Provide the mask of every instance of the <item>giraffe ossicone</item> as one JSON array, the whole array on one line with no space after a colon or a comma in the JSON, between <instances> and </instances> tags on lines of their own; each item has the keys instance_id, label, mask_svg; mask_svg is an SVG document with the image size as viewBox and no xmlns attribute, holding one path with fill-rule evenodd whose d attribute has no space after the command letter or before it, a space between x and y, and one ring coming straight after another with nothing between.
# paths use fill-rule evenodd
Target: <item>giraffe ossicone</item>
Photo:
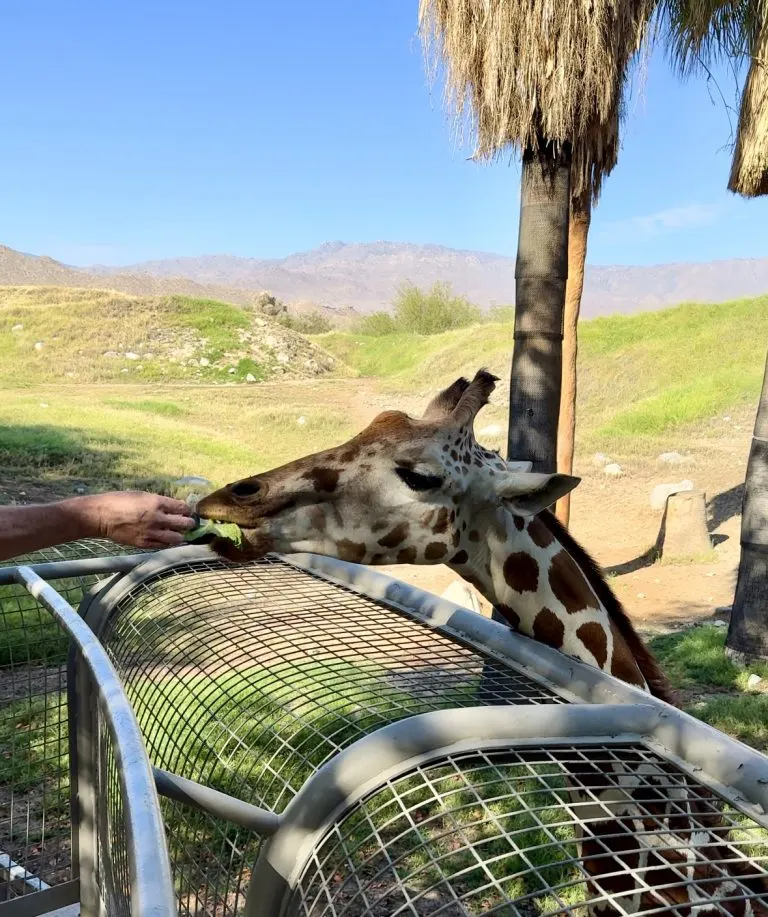
<instances>
[{"instance_id":1,"label":"giraffe ossicone","mask_svg":"<svg viewBox=\"0 0 768 917\"><path fill-rule=\"evenodd\" d=\"M342 445L233 483L206 497L197 507L201 517L239 524L244 534L240 549L223 540L214 542L214 549L232 560L250 560L270 551L284 553L311 552L363 564L447 564L498 608L510 625L533 638L666 698L668 687L593 562L546 510L580 481L571 475L533 473L529 461L506 461L476 441L473 429L476 415L486 405L498 379L483 369L470 381L461 377L432 400L419 419L394 410L382 413L361 433Z\"/></svg>"}]
</instances>

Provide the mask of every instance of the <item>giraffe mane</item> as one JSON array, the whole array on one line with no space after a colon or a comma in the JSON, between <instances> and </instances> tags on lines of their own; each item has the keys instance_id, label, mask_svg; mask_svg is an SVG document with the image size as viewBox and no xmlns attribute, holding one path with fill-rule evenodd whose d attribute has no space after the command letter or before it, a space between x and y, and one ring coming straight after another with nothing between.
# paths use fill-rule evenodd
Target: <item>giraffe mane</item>
<instances>
[{"instance_id":1,"label":"giraffe mane","mask_svg":"<svg viewBox=\"0 0 768 917\"><path fill-rule=\"evenodd\" d=\"M623 606L606 581L597 563L550 511L546 510L539 514L540 518L583 571L589 583L623 638L634 657L652 695L675 706L677 702L671 684L660 668L658 663L636 631Z\"/></svg>"}]
</instances>

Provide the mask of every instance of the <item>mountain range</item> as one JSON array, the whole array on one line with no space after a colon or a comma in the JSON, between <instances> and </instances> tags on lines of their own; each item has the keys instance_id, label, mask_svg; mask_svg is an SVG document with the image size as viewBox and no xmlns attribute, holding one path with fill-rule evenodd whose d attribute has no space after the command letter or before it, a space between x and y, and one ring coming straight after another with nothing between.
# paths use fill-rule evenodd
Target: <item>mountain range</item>
<instances>
[{"instance_id":1,"label":"mountain range","mask_svg":"<svg viewBox=\"0 0 768 917\"><path fill-rule=\"evenodd\" d=\"M483 308L514 302L515 257L436 246L385 242L349 244L335 241L305 252L278 259L260 259L221 255L173 258L115 267L98 265L87 268L74 268L44 256L28 255L0 245L0 284L56 285L109 288L136 295L180 293L246 304L257 291L268 290L300 311L313 305L329 311L365 313L389 307L399 284L408 280L425 287L442 280ZM768 258L638 266L587 266L582 309L585 317L661 308L683 301L715 302L768 293Z\"/></svg>"}]
</instances>

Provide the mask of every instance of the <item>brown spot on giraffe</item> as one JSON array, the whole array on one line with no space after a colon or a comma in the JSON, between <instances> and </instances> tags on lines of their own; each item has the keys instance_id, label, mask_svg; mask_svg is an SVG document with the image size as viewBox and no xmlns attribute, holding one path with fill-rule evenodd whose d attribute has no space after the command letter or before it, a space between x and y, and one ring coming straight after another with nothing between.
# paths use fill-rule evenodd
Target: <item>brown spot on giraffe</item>
<instances>
[{"instance_id":1,"label":"brown spot on giraffe","mask_svg":"<svg viewBox=\"0 0 768 917\"><path fill-rule=\"evenodd\" d=\"M497 610L514 629L519 629L520 623L520 617L512 608L505 604L499 604L495 606Z\"/></svg>"},{"instance_id":2,"label":"brown spot on giraffe","mask_svg":"<svg viewBox=\"0 0 768 917\"><path fill-rule=\"evenodd\" d=\"M544 523L538 517L533 517L528 525L528 535L536 546L543 549L547 547L554 542L554 536Z\"/></svg>"},{"instance_id":3,"label":"brown spot on giraffe","mask_svg":"<svg viewBox=\"0 0 768 917\"><path fill-rule=\"evenodd\" d=\"M444 557L448 550L446 544L439 542L432 542L426 546L424 557L431 561L438 560Z\"/></svg>"},{"instance_id":4,"label":"brown spot on giraffe","mask_svg":"<svg viewBox=\"0 0 768 917\"><path fill-rule=\"evenodd\" d=\"M397 555L396 559L398 564L411 564L415 562L417 555L416 547L410 546L400 550Z\"/></svg>"},{"instance_id":5,"label":"brown spot on giraffe","mask_svg":"<svg viewBox=\"0 0 768 917\"><path fill-rule=\"evenodd\" d=\"M588 609L599 610L599 603L585 576L567 552L563 549L552 558L549 571L549 583L555 596L563 605L568 613L573 613Z\"/></svg>"},{"instance_id":6,"label":"brown spot on giraffe","mask_svg":"<svg viewBox=\"0 0 768 917\"><path fill-rule=\"evenodd\" d=\"M436 519L432 528L432 532L435 534L441 534L447 531L449 520L449 510L443 506L439 511Z\"/></svg>"},{"instance_id":7,"label":"brown spot on giraffe","mask_svg":"<svg viewBox=\"0 0 768 917\"><path fill-rule=\"evenodd\" d=\"M598 665L602 670L607 660L607 636L604 627L595 622L589 622L580 626L576 632L576 636L583 643L585 647L594 657Z\"/></svg>"},{"instance_id":8,"label":"brown spot on giraffe","mask_svg":"<svg viewBox=\"0 0 768 917\"><path fill-rule=\"evenodd\" d=\"M321 533L325 533L327 526L327 522L324 510L321 506L314 506L308 509L308 515L310 523L315 530Z\"/></svg>"},{"instance_id":9,"label":"brown spot on giraffe","mask_svg":"<svg viewBox=\"0 0 768 917\"><path fill-rule=\"evenodd\" d=\"M538 563L531 555L521 552L516 552L509 555L503 563L503 572L506 583L515 591L520 592L535 591L538 585L539 569Z\"/></svg>"},{"instance_id":10,"label":"brown spot on giraffe","mask_svg":"<svg viewBox=\"0 0 768 917\"><path fill-rule=\"evenodd\" d=\"M555 648L559 648L562 646L565 632L564 626L561 620L549 609L544 607L537 615L533 623L533 635L535 639Z\"/></svg>"},{"instance_id":11,"label":"brown spot on giraffe","mask_svg":"<svg viewBox=\"0 0 768 917\"><path fill-rule=\"evenodd\" d=\"M453 534L452 539L452 544L454 548L458 547L461 539L461 534L459 529L456 529Z\"/></svg>"},{"instance_id":12,"label":"brown spot on giraffe","mask_svg":"<svg viewBox=\"0 0 768 917\"><path fill-rule=\"evenodd\" d=\"M463 549L459 551L451 558L450 563L454 565L463 565L467 563L469 558L467 551Z\"/></svg>"},{"instance_id":13,"label":"brown spot on giraffe","mask_svg":"<svg viewBox=\"0 0 768 917\"><path fill-rule=\"evenodd\" d=\"M315 491L322 493L333 493L337 488L340 475L339 470L321 466L310 469L303 474L304 478L312 481Z\"/></svg>"},{"instance_id":14,"label":"brown spot on giraffe","mask_svg":"<svg viewBox=\"0 0 768 917\"><path fill-rule=\"evenodd\" d=\"M388 533L378 540L378 544L382 547L389 548L394 548L403 542L407 537L410 531L410 525L404 521L397 525Z\"/></svg>"},{"instance_id":15,"label":"brown spot on giraffe","mask_svg":"<svg viewBox=\"0 0 768 917\"><path fill-rule=\"evenodd\" d=\"M525 521L523 517L515 515L513 515L513 519L515 527L518 531L522 531L525 526Z\"/></svg>"},{"instance_id":16,"label":"brown spot on giraffe","mask_svg":"<svg viewBox=\"0 0 768 917\"><path fill-rule=\"evenodd\" d=\"M469 532L469 541L477 543L480 539L479 532L474 529Z\"/></svg>"},{"instance_id":17,"label":"brown spot on giraffe","mask_svg":"<svg viewBox=\"0 0 768 917\"><path fill-rule=\"evenodd\" d=\"M362 543L357 543L347 539L341 539L337 544L338 557L342 560L354 563L362 563L366 553L366 546Z\"/></svg>"},{"instance_id":18,"label":"brown spot on giraffe","mask_svg":"<svg viewBox=\"0 0 768 917\"><path fill-rule=\"evenodd\" d=\"M613 653L611 663L611 674L623 681L633 685L643 687L643 679L635 659L626 643L612 621L611 630L613 637Z\"/></svg>"}]
</instances>

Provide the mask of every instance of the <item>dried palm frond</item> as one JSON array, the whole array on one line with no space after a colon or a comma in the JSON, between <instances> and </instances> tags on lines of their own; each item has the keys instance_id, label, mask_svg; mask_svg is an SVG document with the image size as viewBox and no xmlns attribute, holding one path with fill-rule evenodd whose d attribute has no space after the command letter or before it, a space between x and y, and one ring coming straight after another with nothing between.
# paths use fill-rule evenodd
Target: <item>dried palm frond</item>
<instances>
[{"instance_id":1,"label":"dried palm frond","mask_svg":"<svg viewBox=\"0 0 768 917\"><path fill-rule=\"evenodd\" d=\"M755 47L742 96L736 142L728 186L731 191L749 197L754 197L768 194L768 21Z\"/></svg>"},{"instance_id":2,"label":"dried palm frond","mask_svg":"<svg viewBox=\"0 0 768 917\"><path fill-rule=\"evenodd\" d=\"M574 190L586 188L597 195L602 178L616 163L621 98L631 63L643 41L654 6L653 0L429 0L420 0L420 30L435 73L443 67L447 100L460 128L468 117L476 141L475 158L494 158L507 149L539 149L542 143L571 144L575 161L572 171Z\"/></svg>"}]
</instances>

